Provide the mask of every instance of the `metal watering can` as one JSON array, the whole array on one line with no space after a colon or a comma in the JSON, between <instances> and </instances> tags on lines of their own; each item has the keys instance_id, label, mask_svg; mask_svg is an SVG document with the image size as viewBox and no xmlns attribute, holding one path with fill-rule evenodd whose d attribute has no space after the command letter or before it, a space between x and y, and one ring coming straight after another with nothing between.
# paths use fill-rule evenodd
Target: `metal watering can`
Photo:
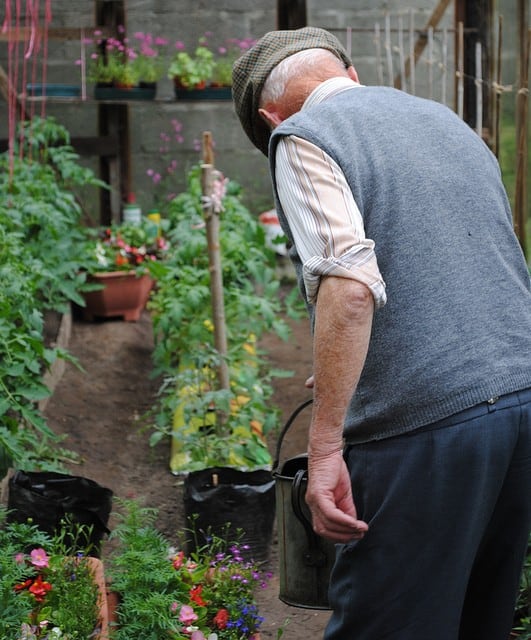
<instances>
[{"instance_id":1,"label":"metal watering can","mask_svg":"<svg viewBox=\"0 0 531 640\"><path fill-rule=\"evenodd\" d=\"M301 404L291 415L279 435L273 469L273 476L275 480L276 509L279 549L279 577L280 585L279 598L288 605L311 609L329 609L328 596L328 588L330 572L335 559L335 544L319 536L313 531L310 513L305 501L308 462L307 454L300 454L279 464L282 441L290 427L302 410L312 403L311 399Z\"/></svg>"}]
</instances>

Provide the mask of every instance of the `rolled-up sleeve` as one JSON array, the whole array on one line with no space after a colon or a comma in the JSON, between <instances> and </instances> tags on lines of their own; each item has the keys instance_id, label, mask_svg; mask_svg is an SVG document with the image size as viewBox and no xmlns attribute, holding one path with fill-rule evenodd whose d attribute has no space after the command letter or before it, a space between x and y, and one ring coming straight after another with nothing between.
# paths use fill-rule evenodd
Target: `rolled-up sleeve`
<instances>
[{"instance_id":1,"label":"rolled-up sleeve","mask_svg":"<svg viewBox=\"0 0 531 640\"><path fill-rule=\"evenodd\" d=\"M335 276L356 280L364 284L371 290L377 310L386 304L385 283L379 270L372 240L365 237L363 219L342 171L333 159L312 143L294 136L280 139L276 151L276 171L275 176L277 191L303 266L303 276L309 304L315 303L321 278L325 276Z\"/></svg>"}]
</instances>

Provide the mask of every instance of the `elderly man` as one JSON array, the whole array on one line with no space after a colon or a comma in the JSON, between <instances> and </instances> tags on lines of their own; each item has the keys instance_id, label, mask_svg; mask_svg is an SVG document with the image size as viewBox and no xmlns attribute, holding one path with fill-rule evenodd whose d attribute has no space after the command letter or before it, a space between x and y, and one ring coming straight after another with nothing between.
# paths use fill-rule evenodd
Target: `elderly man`
<instances>
[{"instance_id":1,"label":"elderly man","mask_svg":"<svg viewBox=\"0 0 531 640\"><path fill-rule=\"evenodd\" d=\"M326 640L508 640L520 575L527 546L531 517L531 295L528 269L512 228L511 214L497 162L483 141L447 107L391 88L362 86L344 48L332 34L312 27L268 33L233 66L233 94L236 110L248 138L269 158L276 205L312 320L314 348L314 403L309 436L309 476L307 496L316 532L339 542L329 589L333 612L325 634Z\"/></svg>"}]
</instances>

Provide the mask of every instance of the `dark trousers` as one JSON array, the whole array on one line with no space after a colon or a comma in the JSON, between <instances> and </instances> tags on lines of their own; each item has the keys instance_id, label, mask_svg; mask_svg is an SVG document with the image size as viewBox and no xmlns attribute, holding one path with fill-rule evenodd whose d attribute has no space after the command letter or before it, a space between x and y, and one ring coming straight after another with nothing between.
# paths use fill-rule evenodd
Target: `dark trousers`
<instances>
[{"instance_id":1,"label":"dark trousers","mask_svg":"<svg viewBox=\"0 0 531 640\"><path fill-rule=\"evenodd\" d=\"M331 576L330 599L333 613L325 634L327 640L507 640L513 623L514 608L531 525L531 389L504 396L493 403L485 403L427 427L405 435L348 448L346 456L352 478L354 499L359 517L368 522L369 530L363 540L338 546L337 560Z\"/></svg>"}]
</instances>

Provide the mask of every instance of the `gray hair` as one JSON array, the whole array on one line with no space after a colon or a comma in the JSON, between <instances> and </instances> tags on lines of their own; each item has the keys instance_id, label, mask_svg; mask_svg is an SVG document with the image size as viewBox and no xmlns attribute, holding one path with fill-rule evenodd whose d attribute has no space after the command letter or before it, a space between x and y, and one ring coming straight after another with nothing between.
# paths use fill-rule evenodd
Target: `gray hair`
<instances>
[{"instance_id":1,"label":"gray hair","mask_svg":"<svg viewBox=\"0 0 531 640\"><path fill-rule=\"evenodd\" d=\"M319 48L310 48L298 52L287 57L274 67L264 83L260 96L260 108L269 103L278 102L282 97L290 80L296 75L310 75L323 80L331 76L330 71L342 77L346 75L345 63L333 53L325 49Z\"/></svg>"}]
</instances>

